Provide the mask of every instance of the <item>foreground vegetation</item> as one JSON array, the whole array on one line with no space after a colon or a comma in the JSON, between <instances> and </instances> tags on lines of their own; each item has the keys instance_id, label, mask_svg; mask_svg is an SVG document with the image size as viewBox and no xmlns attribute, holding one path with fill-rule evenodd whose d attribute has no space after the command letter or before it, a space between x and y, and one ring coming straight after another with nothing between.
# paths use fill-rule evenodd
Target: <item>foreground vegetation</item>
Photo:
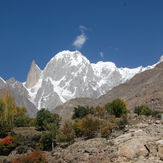
<instances>
[{"instance_id":1,"label":"foreground vegetation","mask_svg":"<svg viewBox=\"0 0 163 163\"><path fill-rule=\"evenodd\" d=\"M18 154L22 154L27 152L29 150L33 151L30 155L22 157L22 158L12 161L14 163L18 163L25 162L23 163L33 162L32 159L35 159L35 163L39 162L46 162L45 157L41 151L49 151L54 150L55 146L63 144L67 145L72 144L75 140L75 138L91 138L99 136L106 138L109 137L113 130L120 130L124 128L127 123L127 113L129 112L126 108L126 103L120 99L116 99L109 103L104 106L88 107L79 106L74 108L74 112L72 116L72 121L67 121L62 125L60 125L61 119L58 114L53 114L43 107L37 114L36 118L30 118L26 113L26 108L22 107L22 108L17 107L14 99L12 95L6 92L4 92L0 101L0 138L2 138L0 141L0 155L10 155L11 151L16 150ZM135 108L135 112L139 115L155 115L159 113L151 111L148 106L140 106Z\"/></svg>"}]
</instances>

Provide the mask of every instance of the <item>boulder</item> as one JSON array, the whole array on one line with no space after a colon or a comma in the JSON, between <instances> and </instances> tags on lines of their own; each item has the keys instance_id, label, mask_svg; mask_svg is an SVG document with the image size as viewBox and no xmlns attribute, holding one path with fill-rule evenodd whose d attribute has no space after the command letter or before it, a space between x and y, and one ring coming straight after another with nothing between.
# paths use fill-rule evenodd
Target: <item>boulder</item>
<instances>
[{"instance_id":1,"label":"boulder","mask_svg":"<svg viewBox=\"0 0 163 163\"><path fill-rule=\"evenodd\" d=\"M158 145L158 157L161 158L159 159L163 161L163 140L160 140L156 142Z\"/></svg>"},{"instance_id":2,"label":"boulder","mask_svg":"<svg viewBox=\"0 0 163 163\"><path fill-rule=\"evenodd\" d=\"M120 156L123 156L129 158L127 159L132 159L141 155L144 156L146 156L148 153L148 151L140 139L134 139L130 140L124 143L123 142L119 148L119 151L118 152Z\"/></svg>"}]
</instances>

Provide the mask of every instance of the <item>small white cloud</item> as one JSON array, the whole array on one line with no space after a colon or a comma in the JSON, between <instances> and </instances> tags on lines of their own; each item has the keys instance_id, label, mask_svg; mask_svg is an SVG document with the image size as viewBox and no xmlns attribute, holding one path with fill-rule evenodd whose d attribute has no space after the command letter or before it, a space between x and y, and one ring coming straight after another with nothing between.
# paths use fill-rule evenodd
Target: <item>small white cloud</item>
<instances>
[{"instance_id":1,"label":"small white cloud","mask_svg":"<svg viewBox=\"0 0 163 163\"><path fill-rule=\"evenodd\" d=\"M84 30L89 30L87 28L82 25L80 25L79 28L81 32L81 34L77 36L75 40L72 45L77 49L81 49L88 38L87 37L84 32L86 31Z\"/></svg>"},{"instance_id":2,"label":"small white cloud","mask_svg":"<svg viewBox=\"0 0 163 163\"><path fill-rule=\"evenodd\" d=\"M102 52L99 53L101 57L104 57L104 53Z\"/></svg>"},{"instance_id":3,"label":"small white cloud","mask_svg":"<svg viewBox=\"0 0 163 163\"><path fill-rule=\"evenodd\" d=\"M85 42L86 42L87 38L85 34L80 34L82 35L77 36L74 42L73 43L73 47L74 45L76 49L81 49Z\"/></svg>"}]
</instances>

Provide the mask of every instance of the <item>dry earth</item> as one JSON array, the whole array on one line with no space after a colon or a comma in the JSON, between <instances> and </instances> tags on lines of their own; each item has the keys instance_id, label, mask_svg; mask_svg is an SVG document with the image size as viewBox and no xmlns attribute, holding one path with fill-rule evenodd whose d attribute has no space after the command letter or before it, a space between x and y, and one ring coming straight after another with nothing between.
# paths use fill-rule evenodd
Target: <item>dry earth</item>
<instances>
[{"instance_id":1,"label":"dry earth","mask_svg":"<svg viewBox=\"0 0 163 163\"><path fill-rule=\"evenodd\" d=\"M72 144L68 146L58 145L53 151L49 152L43 151L49 163L112 163L110 162L117 163L159 163L163 162L163 120L158 120L151 117L141 116L137 116L134 114L129 114L129 124L122 130L116 130L111 133L110 137L104 138L99 137L91 139L78 139ZM23 156L18 154L14 150L9 156L5 157L0 157L0 163L4 163L3 160L6 160L6 162L10 162L12 160ZM30 153L30 151L27 152Z\"/></svg>"}]
</instances>

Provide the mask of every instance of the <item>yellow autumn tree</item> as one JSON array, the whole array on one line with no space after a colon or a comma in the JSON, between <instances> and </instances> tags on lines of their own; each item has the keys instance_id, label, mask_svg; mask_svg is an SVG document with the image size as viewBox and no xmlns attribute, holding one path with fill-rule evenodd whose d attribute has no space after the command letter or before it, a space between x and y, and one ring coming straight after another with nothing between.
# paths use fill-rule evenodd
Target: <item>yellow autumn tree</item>
<instances>
[{"instance_id":1,"label":"yellow autumn tree","mask_svg":"<svg viewBox=\"0 0 163 163\"><path fill-rule=\"evenodd\" d=\"M17 114L18 111L15 100L12 94L7 92L8 91L4 91L2 95L1 102L1 104L3 108L2 107L3 113L3 120L7 122L7 124L12 124L14 119L14 115Z\"/></svg>"}]
</instances>

